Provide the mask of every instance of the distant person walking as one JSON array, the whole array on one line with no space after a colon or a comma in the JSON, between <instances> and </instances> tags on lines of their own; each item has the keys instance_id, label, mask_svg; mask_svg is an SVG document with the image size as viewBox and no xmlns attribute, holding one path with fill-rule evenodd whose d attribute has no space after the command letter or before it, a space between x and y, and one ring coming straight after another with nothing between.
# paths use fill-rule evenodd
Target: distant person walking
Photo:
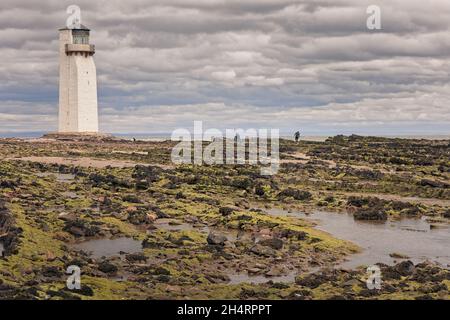
<instances>
[{"instance_id":1,"label":"distant person walking","mask_svg":"<svg viewBox=\"0 0 450 320\"><path fill-rule=\"evenodd\" d=\"M300 138L300 133L298 130L296 133L295 131L294 137L296 142L298 142Z\"/></svg>"}]
</instances>

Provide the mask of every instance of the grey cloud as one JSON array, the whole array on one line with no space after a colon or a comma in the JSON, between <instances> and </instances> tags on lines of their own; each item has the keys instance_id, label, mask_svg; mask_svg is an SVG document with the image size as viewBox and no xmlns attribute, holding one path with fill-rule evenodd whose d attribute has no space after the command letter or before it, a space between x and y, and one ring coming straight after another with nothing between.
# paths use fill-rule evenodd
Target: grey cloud
<instances>
[{"instance_id":1,"label":"grey cloud","mask_svg":"<svg viewBox=\"0 0 450 320\"><path fill-rule=\"evenodd\" d=\"M98 68L101 120L104 131L169 131L176 127L187 126L194 120L205 120L209 125L248 126L277 126L286 130L299 124L313 132L346 132L354 128L355 132L400 131L448 131L448 100L448 75L450 71L450 1L433 0L426 3L418 0L377 0L382 10L382 31L366 31L366 8L374 1L364 0L171 0L93 1L81 0L76 2L82 9L83 22L92 29L91 40L97 45L96 62ZM58 52L57 29L63 26L67 16L64 9L73 1L47 1L3 0L0 9L0 73L2 77L0 84L0 131L45 130L55 124L57 108Z\"/></svg>"}]
</instances>

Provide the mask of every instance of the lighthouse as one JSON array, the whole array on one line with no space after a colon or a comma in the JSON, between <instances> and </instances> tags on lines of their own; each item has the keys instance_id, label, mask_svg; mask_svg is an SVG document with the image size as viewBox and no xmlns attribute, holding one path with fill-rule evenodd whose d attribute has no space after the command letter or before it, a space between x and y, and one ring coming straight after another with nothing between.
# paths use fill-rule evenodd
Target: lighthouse
<instances>
[{"instance_id":1,"label":"lighthouse","mask_svg":"<svg viewBox=\"0 0 450 320\"><path fill-rule=\"evenodd\" d=\"M74 29L64 28L59 30L59 118L58 133L63 134L71 133L74 134L94 134L98 133L98 117L97 84L96 69L93 57L95 53L95 46L89 43L90 30L81 24L78 29Z\"/></svg>"}]
</instances>

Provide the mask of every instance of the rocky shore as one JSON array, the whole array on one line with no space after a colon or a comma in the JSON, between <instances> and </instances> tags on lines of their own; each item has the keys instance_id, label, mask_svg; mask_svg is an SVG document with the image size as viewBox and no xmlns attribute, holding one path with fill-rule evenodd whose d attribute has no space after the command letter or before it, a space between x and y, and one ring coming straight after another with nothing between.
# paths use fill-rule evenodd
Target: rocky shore
<instances>
[{"instance_id":1,"label":"rocky shore","mask_svg":"<svg viewBox=\"0 0 450 320\"><path fill-rule=\"evenodd\" d=\"M282 140L280 144L281 168L276 176L262 176L257 166L174 166L169 159L173 142L136 142L112 139L58 139L50 135L44 139L30 140L8 139L0 140L0 242L2 250L0 261L0 299L397 299L450 299L450 268L433 260L414 262L400 252L395 253L396 263L391 265L379 263L383 282L380 290L368 290L366 266L350 269L341 267L340 263L365 249L349 241L320 230L313 221L293 216L271 214L271 209L311 213L325 211L335 214L346 212L362 223L388 223L406 218L423 219L433 229L448 228L450 219L450 140L431 141L337 136L323 142ZM78 266L81 271L81 289L69 290L66 285L68 266Z\"/></svg>"}]
</instances>

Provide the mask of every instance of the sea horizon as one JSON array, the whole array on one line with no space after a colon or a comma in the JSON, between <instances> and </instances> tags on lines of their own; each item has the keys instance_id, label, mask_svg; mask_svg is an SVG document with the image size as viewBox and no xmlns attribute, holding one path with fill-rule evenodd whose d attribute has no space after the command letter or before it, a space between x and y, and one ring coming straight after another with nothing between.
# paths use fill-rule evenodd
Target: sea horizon
<instances>
[{"instance_id":1,"label":"sea horizon","mask_svg":"<svg viewBox=\"0 0 450 320\"><path fill-rule=\"evenodd\" d=\"M354 133L354 135L369 137L397 138L404 139L414 139L437 140L450 140L450 134L374 134L366 134ZM133 140L133 138L139 140L170 140L172 134L163 132L161 133L111 133L112 136ZM0 139L10 138L29 139L39 138L49 132L0 132ZM323 141L329 137L340 135L344 135L346 136L353 135L348 133L342 134L337 133L335 134L327 134L303 134L300 139L306 141ZM293 139L293 135L281 132L280 134L280 138L285 139Z\"/></svg>"}]
</instances>

